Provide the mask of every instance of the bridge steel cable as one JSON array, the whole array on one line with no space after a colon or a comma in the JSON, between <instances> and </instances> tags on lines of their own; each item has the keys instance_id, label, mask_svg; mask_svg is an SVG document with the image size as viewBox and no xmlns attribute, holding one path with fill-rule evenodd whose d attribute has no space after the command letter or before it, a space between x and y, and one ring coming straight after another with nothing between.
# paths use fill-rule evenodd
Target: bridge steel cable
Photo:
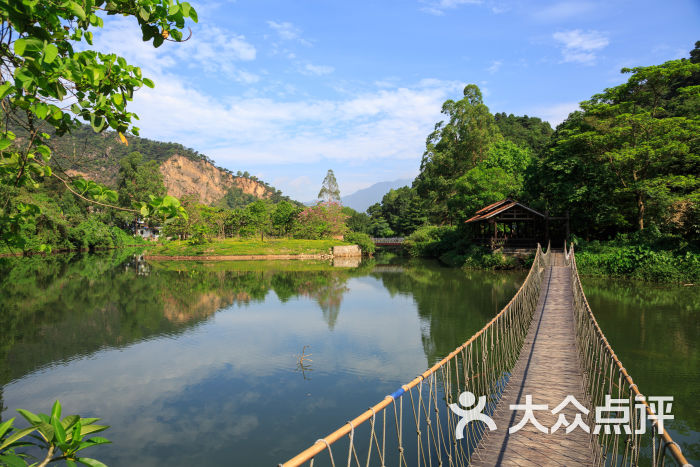
<instances>
[{"instance_id":1,"label":"bridge steel cable","mask_svg":"<svg viewBox=\"0 0 700 467\"><path fill-rule=\"evenodd\" d=\"M690 467L679 446L665 429L661 434L654 409L645 398L611 347L600 327L585 296L577 268L573 244L564 254L571 274L577 345L584 378L585 389L594 407L605 405L605 396L627 400L630 408L630 433L612 430L608 433L603 432L597 435L591 433L595 456L594 465L627 466L647 465L662 466L669 457L679 466ZM648 425L646 418L651 420L651 433L636 433L635 428ZM592 410L588 415L587 424L593 427L595 414ZM638 404L642 404L642 409L646 411L646 417L642 420L642 412L632 409Z\"/></svg>"},{"instance_id":2,"label":"bridge steel cable","mask_svg":"<svg viewBox=\"0 0 700 467\"><path fill-rule=\"evenodd\" d=\"M456 403L460 394L465 391L488 396L484 413L493 413L518 358L538 301L545 271L549 268L550 252L544 253L538 244L532 266L525 280L515 295L501 311L479 331L468 340L426 371L384 398L366 411L281 465L288 467L303 465L313 466L318 455L327 451L321 461L329 465L366 466L375 465L466 466L486 428L482 422L469 423L462 438L457 440L456 430L460 418L448 408L449 404ZM331 446L342 440L342 454L336 459Z\"/></svg>"}]
</instances>

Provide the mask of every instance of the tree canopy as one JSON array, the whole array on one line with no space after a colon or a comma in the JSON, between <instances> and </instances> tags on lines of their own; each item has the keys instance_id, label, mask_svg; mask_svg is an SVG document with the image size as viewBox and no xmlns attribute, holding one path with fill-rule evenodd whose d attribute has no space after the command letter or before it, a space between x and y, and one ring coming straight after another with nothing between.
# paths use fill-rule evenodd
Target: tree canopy
<instances>
[{"instance_id":1,"label":"tree canopy","mask_svg":"<svg viewBox=\"0 0 700 467\"><path fill-rule=\"evenodd\" d=\"M340 192L336 178L332 169L329 169L322 183L322 186L318 194L318 198L330 203L331 202L340 202Z\"/></svg>"},{"instance_id":2,"label":"tree canopy","mask_svg":"<svg viewBox=\"0 0 700 467\"><path fill-rule=\"evenodd\" d=\"M582 110L573 114L558 128L535 176L540 180L543 196L554 210L571 210L577 229L588 234L598 235L617 230L641 230L651 224L663 229L689 233L698 226L698 204L700 200L700 160L698 156L700 147L700 64L687 59L669 61L661 65L623 69L623 73L631 75L626 83L606 90L581 103Z\"/></svg>"},{"instance_id":3,"label":"tree canopy","mask_svg":"<svg viewBox=\"0 0 700 467\"><path fill-rule=\"evenodd\" d=\"M436 124L435 129L426 139L426 148L421 163L419 175L413 184L421 197L429 204L432 221L441 223L450 220L446 202L455 192L454 181L486 157L487 150L492 143L500 138L500 133L488 108L484 103L480 89L473 83L464 88L462 99L458 101L448 100L443 104L442 113L448 117L447 122L443 121Z\"/></svg>"},{"instance_id":4,"label":"tree canopy","mask_svg":"<svg viewBox=\"0 0 700 467\"><path fill-rule=\"evenodd\" d=\"M154 83L142 75L141 68L128 64L123 57L88 49L92 44L92 30L103 27L105 16L121 15L134 19L141 28L143 39L158 47L166 40L183 41L183 30L188 19L197 21L196 11L186 2L166 0L86 0L80 3L70 0L51 2L23 0L19 1L0 1L0 94L2 113L0 132L0 184L19 188L27 186L36 187L44 177L55 175L48 164L52 152L47 144L50 136L44 129L49 128L60 136L77 126L80 120L89 122L97 133L111 127L126 143L125 133L139 134L133 124L135 115L125 108L136 90L143 86L153 87ZM0 208L0 241L22 248L27 239L21 234L23 225L41 212L36 204L19 201L10 197ZM150 213L181 212L171 199L160 198L143 204L141 210ZM26 131L26 137L18 140L9 123ZM77 194L88 199L90 190ZM67 189L74 189L66 182Z\"/></svg>"}]
</instances>

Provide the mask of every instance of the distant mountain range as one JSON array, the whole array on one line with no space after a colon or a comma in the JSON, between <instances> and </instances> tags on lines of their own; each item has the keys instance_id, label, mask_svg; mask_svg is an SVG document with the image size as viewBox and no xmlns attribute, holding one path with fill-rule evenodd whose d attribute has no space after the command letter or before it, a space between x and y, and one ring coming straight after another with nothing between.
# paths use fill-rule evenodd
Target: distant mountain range
<instances>
[{"instance_id":1,"label":"distant mountain range","mask_svg":"<svg viewBox=\"0 0 700 467\"><path fill-rule=\"evenodd\" d=\"M411 186L413 179L399 179L392 181L378 182L366 188L357 191L349 195L341 197L342 204L352 208L359 212L365 212L369 206L381 201L384 195L392 189L396 189L405 186Z\"/></svg>"}]
</instances>

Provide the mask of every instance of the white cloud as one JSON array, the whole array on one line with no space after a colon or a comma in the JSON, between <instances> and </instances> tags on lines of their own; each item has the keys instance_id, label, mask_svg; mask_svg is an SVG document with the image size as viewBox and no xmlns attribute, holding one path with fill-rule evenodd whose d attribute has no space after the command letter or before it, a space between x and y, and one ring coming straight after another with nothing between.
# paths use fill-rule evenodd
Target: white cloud
<instances>
[{"instance_id":1,"label":"white cloud","mask_svg":"<svg viewBox=\"0 0 700 467\"><path fill-rule=\"evenodd\" d=\"M150 74L159 74L178 66L192 68L211 74L223 74L230 78L243 83L255 83L260 78L255 74L240 68L238 63L256 60L257 49L241 35L214 26L204 27L196 27L188 41L176 44L167 42L158 49L140 39L141 34L134 22L126 18L111 18L105 22L105 27L95 35L95 49L113 51L127 59L130 63L137 64Z\"/></svg>"},{"instance_id":2,"label":"white cloud","mask_svg":"<svg viewBox=\"0 0 700 467\"><path fill-rule=\"evenodd\" d=\"M595 10L597 6L593 3L587 2L575 2L565 1L563 2L555 3L539 10L533 11L532 16L539 21L548 22L559 22L574 18L580 18L580 16Z\"/></svg>"},{"instance_id":3,"label":"white cloud","mask_svg":"<svg viewBox=\"0 0 700 467\"><path fill-rule=\"evenodd\" d=\"M465 4L482 4L484 0L436 0L434 1L423 1L426 5L422 10L431 14L438 15L443 15L445 11L449 9L453 9Z\"/></svg>"},{"instance_id":4,"label":"white cloud","mask_svg":"<svg viewBox=\"0 0 700 467\"><path fill-rule=\"evenodd\" d=\"M333 66L319 65L314 65L307 62L304 66L300 67L300 73L307 75L313 75L318 76L330 74L335 70Z\"/></svg>"},{"instance_id":5,"label":"white cloud","mask_svg":"<svg viewBox=\"0 0 700 467\"><path fill-rule=\"evenodd\" d=\"M333 159L341 161L366 160L372 158L417 158L423 151L424 139L440 116L440 110L443 100L458 95L463 83L426 80L411 86L377 89L333 100L305 99L296 101L280 100L269 97L231 97L227 99L216 98L194 88L179 78L167 73L154 76L157 88L140 90L129 108L141 117L140 124L143 136L160 140L177 141L206 153L220 164L231 167L248 167L252 164L310 163L323 159ZM167 125L163 121L163 115L168 115Z\"/></svg>"},{"instance_id":6,"label":"white cloud","mask_svg":"<svg viewBox=\"0 0 700 467\"><path fill-rule=\"evenodd\" d=\"M307 40L301 37L301 33L302 33L301 29L289 22L278 22L270 20L271 21L267 21L268 26L275 31L278 35L280 39L287 41L297 41L307 46L312 44Z\"/></svg>"},{"instance_id":7,"label":"white cloud","mask_svg":"<svg viewBox=\"0 0 700 467\"><path fill-rule=\"evenodd\" d=\"M599 31L591 30L585 32L579 29L574 30L562 31L553 34L553 38L559 43L562 48L563 61L590 65L595 63L596 57L596 52L606 47L610 43L605 35Z\"/></svg>"},{"instance_id":8,"label":"white cloud","mask_svg":"<svg viewBox=\"0 0 700 467\"><path fill-rule=\"evenodd\" d=\"M554 127L555 127L566 119L570 113L579 109L579 103L575 102L566 102L537 108L533 110L533 115L535 115L550 123Z\"/></svg>"},{"instance_id":9,"label":"white cloud","mask_svg":"<svg viewBox=\"0 0 700 467\"><path fill-rule=\"evenodd\" d=\"M487 69L487 71L491 74L495 74L501 67L503 63L501 60L494 60L491 64Z\"/></svg>"},{"instance_id":10,"label":"white cloud","mask_svg":"<svg viewBox=\"0 0 700 467\"><path fill-rule=\"evenodd\" d=\"M369 160L392 161L392 167L405 166L405 171L417 163L424 149L425 137L441 117L440 110L444 100L460 96L464 83L431 79L425 79L409 85L388 81L378 86L356 87L328 98L315 98L283 87L290 85L255 69L249 71L239 67L254 58L255 48L246 46L245 38L235 36L245 43L230 47L227 60L218 60L214 53L219 45L212 45L212 50L194 41L198 38L215 40L219 30L196 30L192 40L184 44L167 43L158 49L142 41L135 25L109 19L106 29L96 36L96 48L115 51L132 63L142 65L144 75L152 79L156 85L154 89L143 88L136 93L128 109L141 117L137 124L143 137L166 141L176 141L210 156L220 165L236 170L265 170L266 165L278 169L286 164L302 166L320 161L360 164ZM189 72L190 61L197 61L198 67L212 76L223 75L248 85L236 95L226 95L199 77L202 72ZM310 74L333 73L333 67L298 61L294 66ZM280 186L286 193L295 187ZM210 58L214 64L204 64Z\"/></svg>"},{"instance_id":11,"label":"white cloud","mask_svg":"<svg viewBox=\"0 0 700 467\"><path fill-rule=\"evenodd\" d=\"M500 14L505 13L511 10L511 6L507 4L501 3L502 4L495 3L491 5L491 11L495 14Z\"/></svg>"}]
</instances>

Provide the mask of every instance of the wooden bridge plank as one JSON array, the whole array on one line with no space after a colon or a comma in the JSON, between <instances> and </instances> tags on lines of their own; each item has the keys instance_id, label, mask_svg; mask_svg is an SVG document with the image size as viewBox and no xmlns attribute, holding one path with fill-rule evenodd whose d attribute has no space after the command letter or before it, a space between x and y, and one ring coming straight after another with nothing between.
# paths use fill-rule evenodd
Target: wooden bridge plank
<instances>
[{"instance_id":1,"label":"wooden bridge plank","mask_svg":"<svg viewBox=\"0 0 700 467\"><path fill-rule=\"evenodd\" d=\"M510 404L525 404L526 395L532 395L532 404L548 404L548 410L534 412L537 420L548 429L554 425L558 417L550 412L569 395L573 396L583 405L591 411L590 404L583 388L583 381L574 337L573 300L569 270L564 265L563 253L553 253L553 265L545 274L540 300L518 361L503 396L492 417L498 430L485 434L472 458L471 466L555 466L592 465L593 451L589 435L579 427L567 435L563 426L553 434L544 434L529 423L517 432L509 434L508 428L519 423L523 416L524 411L510 411ZM572 423L578 410L570 404L562 412L568 422Z\"/></svg>"}]
</instances>

